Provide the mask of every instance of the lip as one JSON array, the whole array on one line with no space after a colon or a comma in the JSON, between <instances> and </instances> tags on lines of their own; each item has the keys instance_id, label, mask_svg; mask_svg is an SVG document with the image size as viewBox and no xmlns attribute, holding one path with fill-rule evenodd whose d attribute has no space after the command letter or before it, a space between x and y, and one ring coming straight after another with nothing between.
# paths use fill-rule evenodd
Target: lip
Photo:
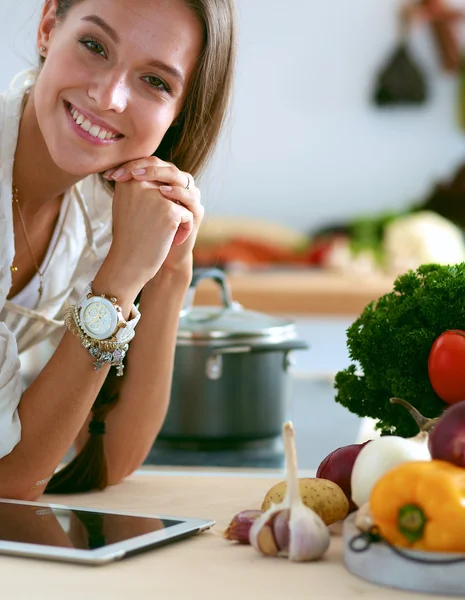
<instances>
[{"instance_id":1,"label":"lip","mask_svg":"<svg viewBox=\"0 0 465 600\"><path fill-rule=\"evenodd\" d=\"M113 144L118 142L125 138L124 136L116 138L108 139L103 140L97 137L92 136L91 134L87 132L78 125L71 114L68 107L70 103L64 102L64 108L68 120L75 133L85 140L95 145L103 146ZM89 116L89 120L91 119L90 115L86 115L82 113L85 116ZM100 126L105 128L104 124ZM114 130L109 130L115 133Z\"/></svg>"},{"instance_id":2,"label":"lip","mask_svg":"<svg viewBox=\"0 0 465 600\"><path fill-rule=\"evenodd\" d=\"M89 112L70 102L65 101L65 104L70 106L75 109L94 124L99 126L109 132L115 135L122 136L123 134L117 130L113 128L110 124ZM67 105L68 112L70 111Z\"/></svg>"}]
</instances>

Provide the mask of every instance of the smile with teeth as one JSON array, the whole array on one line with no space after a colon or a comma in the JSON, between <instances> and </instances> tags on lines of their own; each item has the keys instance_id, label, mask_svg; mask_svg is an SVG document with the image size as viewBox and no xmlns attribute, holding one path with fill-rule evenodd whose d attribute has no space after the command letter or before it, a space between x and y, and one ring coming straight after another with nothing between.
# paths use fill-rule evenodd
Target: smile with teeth
<instances>
[{"instance_id":1,"label":"smile with teeth","mask_svg":"<svg viewBox=\"0 0 465 600\"><path fill-rule=\"evenodd\" d=\"M68 105L68 109L76 124L80 126L83 130L87 132L94 137L98 138L102 140L109 140L118 138L122 137L121 135L116 133L110 132L99 126L91 122L88 118L83 115L76 109L72 105Z\"/></svg>"}]
</instances>

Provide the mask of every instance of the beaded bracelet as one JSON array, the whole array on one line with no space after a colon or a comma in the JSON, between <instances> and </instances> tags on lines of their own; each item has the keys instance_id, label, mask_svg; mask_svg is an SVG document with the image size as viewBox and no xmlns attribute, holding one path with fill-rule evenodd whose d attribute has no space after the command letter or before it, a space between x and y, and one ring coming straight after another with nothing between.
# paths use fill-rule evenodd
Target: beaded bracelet
<instances>
[{"instance_id":1,"label":"beaded bracelet","mask_svg":"<svg viewBox=\"0 0 465 600\"><path fill-rule=\"evenodd\" d=\"M129 347L129 342L134 338L135 332L133 331L127 336L118 341L98 340L93 339L86 335L81 326L80 321L79 314L76 304L66 309L64 316L65 325L72 334L80 338L83 347L87 349L90 355L95 359L94 366L94 370L98 371L106 364L117 367L117 376L122 376L124 368L123 360Z\"/></svg>"}]
</instances>

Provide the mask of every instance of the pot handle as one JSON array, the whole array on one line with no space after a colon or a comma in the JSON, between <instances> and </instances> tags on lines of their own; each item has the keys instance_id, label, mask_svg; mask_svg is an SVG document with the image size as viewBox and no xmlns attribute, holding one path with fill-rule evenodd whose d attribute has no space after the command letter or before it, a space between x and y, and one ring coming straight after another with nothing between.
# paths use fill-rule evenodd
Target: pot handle
<instances>
[{"instance_id":1,"label":"pot handle","mask_svg":"<svg viewBox=\"0 0 465 600\"><path fill-rule=\"evenodd\" d=\"M221 379L223 367L223 361L222 356L225 354L239 354L248 353L251 351L251 347L243 344L239 344L217 348L212 351L206 361L206 366L205 373L208 379L213 380Z\"/></svg>"},{"instance_id":2,"label":"pot handle","mask_svg":"<svg viewBox=\"0 0 465 600\"><path fill-rule=\"evenodd\" d=\"M221 379L223 363L222 356L225 354L238 354L258 352L271 352L280 351L285 352L284 363L285 371L292 364L289 358L289 353L294 350L301 350L308 349L309 345L305 342L301 340L289 340L284 342L273 344L266 344L250 346L238 343L234 345L219 347L212 350L206 362L206 375L208 379L214 380Z\"/></svg>"},{"instance_id":3,"label":"pot handle","mask_svg":"<svg viewBox=\"0 0 465 600\"><path fill-rule=\"evenodd\" d=\"M216 268L196 268L193 272L193 276L185 300L183 311L184 314L188 312L192 309L196 289L199 282L204 279L211 279L218 283L220 287L222 303L224 307L232 309L238 308L240 306L233 301L231 289L227 280L224 272Z\"/></svg>"}]
</instances>

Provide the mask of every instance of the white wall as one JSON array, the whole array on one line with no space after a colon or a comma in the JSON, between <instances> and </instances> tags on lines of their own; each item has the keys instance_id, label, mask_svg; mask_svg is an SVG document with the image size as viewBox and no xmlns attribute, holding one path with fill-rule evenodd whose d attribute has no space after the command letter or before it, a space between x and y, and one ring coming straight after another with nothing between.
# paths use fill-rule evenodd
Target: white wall
<instances>
[{"instance_id":1,"label":"white wall","mask_svg":"<svg viewBox=\"0 0 465 600\"><path fill-rule=\"evenodd\" d=\"M457 164L465 158L465 134L458 129L455 118L457 107L456 81L439 72L428 31L417 31L413 46L430 76L432 99L425 108L381 112L371 107L368 100L374 73L394 45L396 37L394 10L399 0L287 0L237 0L240 19L240 49L233 117L229 135L224 137L216 156L203 181L204 199L210 214L245 215L276 220L305 231L330 220L364 212L402 206L426 193L435 179L449 176ZM3 25L3 49L0 68L0 87L5 88L12 75L29 60L34 60L34 30L42 0L20 0L16 2L0 1L0 21ZM465 6L465 0L456 0L456 4Z\"/></svg>"}]
</instances>

